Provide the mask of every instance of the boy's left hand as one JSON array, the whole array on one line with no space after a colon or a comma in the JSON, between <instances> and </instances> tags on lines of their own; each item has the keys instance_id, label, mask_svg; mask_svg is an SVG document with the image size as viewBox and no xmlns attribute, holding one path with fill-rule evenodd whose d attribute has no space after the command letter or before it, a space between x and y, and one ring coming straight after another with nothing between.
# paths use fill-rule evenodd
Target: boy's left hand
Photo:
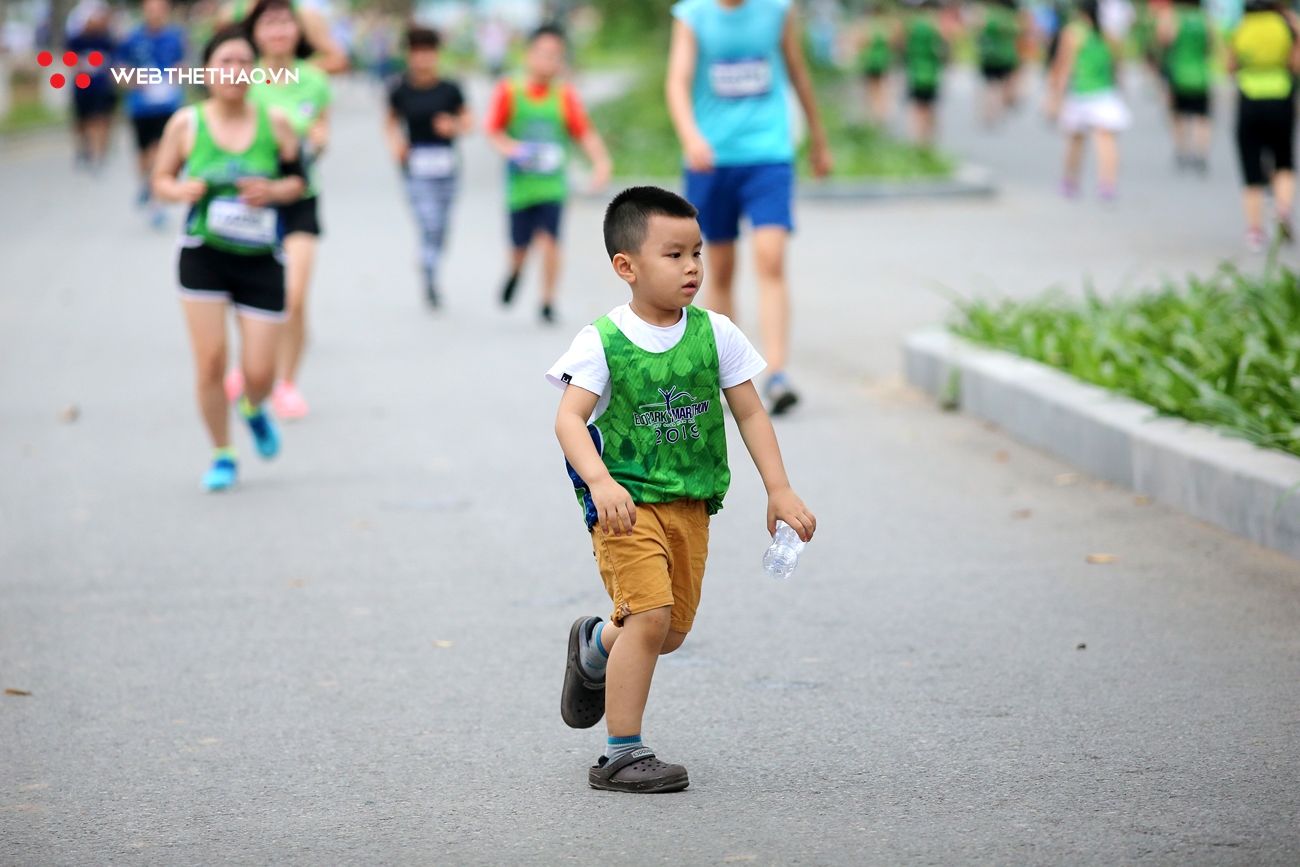
<instances>
[{"instance_id":1,"label":"boy's left hand","mask_svg":"<svg viewBox=\"0 0 1300 867\"><path fill-rule=\"evenodd\" d=\"M767 522L770 535L775 535L777 519L783 521L793 529L802 541L806 543L811 540L816 528L816 518L807 508L803 502L791 488L787 487L770 493L767 512Z\"/></svg>"}]
</instances>

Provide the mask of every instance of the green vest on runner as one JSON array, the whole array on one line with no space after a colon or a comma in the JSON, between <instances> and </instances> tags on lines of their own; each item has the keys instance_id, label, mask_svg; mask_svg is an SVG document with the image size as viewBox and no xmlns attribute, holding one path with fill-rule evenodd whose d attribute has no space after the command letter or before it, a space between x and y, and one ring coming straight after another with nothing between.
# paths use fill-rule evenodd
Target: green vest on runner
<instances>
[{"instance_id":1,"label":"green vest on runner","mask_svg":"<svg viewBox=\"0 0 1300 867\"><path fill-rule=\"evenodd\" d=\"M269 81L251 83L247 98L251 103L268 108L273 107L279 108L284 114L300 140L305 142L308 130L332 102L332 88L329 76L313 64L298 60L294 68L298 75L298 80L295 84L284 79L279 83ZM318 194L314 161L303 159L307 169L306 186L302 197L307 199Z\"/></svg>"},{"instance_id":2,"label":"green vest on runner","mask_svg":"<svg viewBox=\"0 0 1300 867\"><path fill-rule=\"evenodd\" d=\"M861 54L861 68L864 75L882 75L888 72L893 64L893 51L886 34L883 28L877 27L873 31L867 45Z\"/></svg>"},{"instance_id":3,"label":"green vest on runner","mask_svg":"<svg viewBox=\"0 0 1300 867\"><path fill-rule=\"evenodd\" d=\"M511 119L505 130L508 137L525 144L525 154L508 163L507 193L509 210L515 211L542 203L563 202L567 196L566 166L568 133L562 107L561 87L553 82L539 101L529 96L526 82L511 82Z\"/></svg>"},{"instance_id":4,"label":"green vest on runner","mask_svg":"<svg viewBox=\"0 0 1300 867\"><path fill-rule=\"evenodd\" d=\"M710 515L720 510L730 482L717 346L707 311L689 306L683 312L687 319L685 332L676 346L662 353L649 352L634 345L606 315L594 324L600 335L610 373L611 393L609 405L592 426L603 460L612 477L628 491L635 503L665 503L685 499L705 500ZM575 477L579 502L584 505L588 527L594 526L594 510L585 486Z\"/></svg>"},{"instance_id":5,"label":"green vest on runner","mask_svg":"<svg viewBox=\"0 0 1300 867\"><path fill-rule=\"evenodd\" d=\"M981 65L986 68L999 69L1009 69L1017 66L1019 59L1016 43L1019 32L1019 24L1015 11L1000 5L988 4L985 9L985 21L978 38L978 45Z\"/></svg>"},{"instance_id":6,"label":"green vest on runner","mask_svg":"<svg viewBox=\"0 0 1300 867\"><path fill-rule=\"evenodd\" d=\"M903 59L909 85L917 89L937 89L945 51L945 44L936 24L928 14L919 14L910 18L906 26Z\"/></svg>"},{"instance_id":7,"label":"green vest on runner","mask_svg":"<svg viewBox=\"0 0 1300 867\"><path fill-rule=\"evenodd\" d=\"M1182 94L1202 94L1208 92L1210 81L1210 54L1211 48L1209 22L1205 13L1199 9L1176 7L1177 31L1168 53L1167 64L1171 84L1175 92Z\"/></svg>"},{"instance_id":8,"label":"green vest on runner","mask_svg":"<svg viewBox=\"0 0 1300 867\"><path fill-rule=\"evenodd\" d=\"M244 153L233 154L220 148L212 138L203 110L204 102L193 107L195 122L194 146L186 163L187 177L205 180L208 190L189 212L185 231L188 236L200 238L205 245L228 252L253 255L269 253L278 247L278 215L275 207L253 208L239 201L235 180L248 177L278 178L279 174L279 149L266 108L257 107L257 128L252 144Z\"/></svg>"},{"instance_id":9,"label":"green vest on runner","mask_svg":"<svg viewBox=\"0 0 1300 867\"><path fill-rule=\"evenodd\" d=\"M1071 93L1085 95L1104 92L1114 88L1114 65L1112 52L1106 41L1097 29L1082 23L1074 25L1082 35L1082 40L1077 53L1071 79Z\"/></svg>"}]
</instances>

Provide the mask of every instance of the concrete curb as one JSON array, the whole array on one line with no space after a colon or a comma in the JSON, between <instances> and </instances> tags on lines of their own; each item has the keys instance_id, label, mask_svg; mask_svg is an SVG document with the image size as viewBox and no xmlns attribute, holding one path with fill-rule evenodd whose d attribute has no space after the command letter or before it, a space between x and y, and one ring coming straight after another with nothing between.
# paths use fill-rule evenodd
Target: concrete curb
<instances>
[{"instance_id":1,"label":"concrete curb","mask_svg":"<svg viewBox=\"0 0 1300 867\"><path fill-rule=\"evenodd\" d=\"M971 197L991 197L999 192L992 172L985 167L974 165L963 165L951 176L939 178L906 180L796 180L795 195L797 199L815 201L859 201L903 199ZM614 178L608 189L592 192L584 189L582 179L574 179L570 186L575 195L585 199L607 203L621 190L631 186L646 184L656 185L679 193L683 193L681 177L667 178Z\"/></svg>"},{"instance_id":2,"label":"concrete curb","mask_svg":"<svg viewBox=\"0 0 1300 867\"><path fill-rule=\"evenodd\" d=\"M1156 416L1151 406L1115 395L1042 364L999 351L980 348L939 328L910 333L904 342L905 373L910 384L977 417L995 423L1020 440L1059 456L1093 475L1118 483L1267 547L1300 557L1300 459L1219 434L1206 426Z\"/></svg>"}]
</instances>

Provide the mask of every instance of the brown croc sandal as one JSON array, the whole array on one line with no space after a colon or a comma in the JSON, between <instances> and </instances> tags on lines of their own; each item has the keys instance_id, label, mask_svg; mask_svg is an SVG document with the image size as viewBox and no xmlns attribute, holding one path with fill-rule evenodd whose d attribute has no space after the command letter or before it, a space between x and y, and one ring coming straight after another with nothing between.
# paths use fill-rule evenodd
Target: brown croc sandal
<instances>
[{"instance_id":1,"label":"brown croc sandal","mask_svg":"<svg viewBox=\"0 0 1300 867\"><path fill-rule=\"evenodd\" d=\"M598 764L589 769L589 785L596 789L634 793L665 793L682 791L689 786L689 777L684 766L664 763L656 758L652 749L642 747L610 763L603 755Z\"/></svg>"},{"instance_id":2,"label":"brown croc sandal","mask_svg":"<svg viewBox=\"0 0 1300 867\"><path fill-rule=\"evenodd\" d=\"M600 622L598 617L584 616L577 619L572 625L569 639L567 661L561 701L561 714L564 721L569 727L583 729L592 727L603 718L605 710L605 683L603 679L599 682L589 680L583 671L579 659L580 642L584 629L590 629L591 621Z\"/></svg>"}]
</instances>

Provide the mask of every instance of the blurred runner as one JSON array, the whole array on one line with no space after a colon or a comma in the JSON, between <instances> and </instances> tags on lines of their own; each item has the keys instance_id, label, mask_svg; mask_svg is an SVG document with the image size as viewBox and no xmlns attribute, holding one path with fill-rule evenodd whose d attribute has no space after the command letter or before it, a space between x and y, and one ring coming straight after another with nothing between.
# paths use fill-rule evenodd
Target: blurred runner
<instances>
[{"instance_id":1,"label":"blurred runner","mask_svg":"<svg viewBox=\"0 0 1300 867\"><path fill-rule=\"evenodd\" d=\"M866 84L868 117L878 124L884 126L892 119L894 106L893 91L890 79L895 60L891 37L895 25L885 18L883 3L869 11L864 23L864 31L859 61L860 68Z\"/></svg>"},{"instance_id":2,"label":"blurred runner","mask_svg":"<svg viewBox=\"0 0 1300 867\"><path fill-rule=\"evenodd\" d=\"M84 28L66 41L66 49L77 54L78 61L67 77L73 92L77 144L76 157L78 165L86 167L96 174L102 169L109 147L113 114L117 101L111 71L111 61L115 53L116 45L111 33L112 12L105 3L87 4ZM89 85L82 89L73 83L80 73L89 76Z\"/></svg>"},{"instance_id":3,"label":"blurred runner","mask_svg":"<svg viewBox=\"0 0 1300 867\"><path fill-rule=\"evenodd\" d=\"M1295 74L1300 71L1300 42L1296 17L1274 0L1252 0L1229 40L1229 68L1235 75L1238 91L1236 138L1244 179L1243 207L1247 224L1247 244L1253 251L1261 251L1267 242L1263 216L1265 186L1271 182L1278 238L1282 242L1292 242L1292 210L1295 192L1294 155L1295 122L1294 87Z\"/></svg>"},{"instance_id":4,"label":"blurred runner","mask_svg":"<svg viewBox=\"0 0 1300 867\"><path fill-rule=\"evenodd\" d=\"M1213 51L1212 30L1209 18L1201 7L1201 0L1177 0L1163 10L1157 28L1158 39L1163 48L1164 67L1170 90L1177 169L1192 169L1203 175L1207 172L1211 134L1210 111L1210 67Z\"/></svg>"},{"instance_id":5,"label":"blurred runner","mask_svg":"<svg viewBox=\"0 0 1300 867\"><path fill-rule=\"evenodd\" d=\"M182 85L166 81L166 70L179 68L186 57L186 42L183 28L170 23L171 7L170 0L143 0L143 22L118 49L115 65L121 68L159 70L163 80L157 83L139 83L132 74L126 100L126 108L134 129L138 155L138 167L141 183L137 203L148 208L150 220L155 227L162 227L166 211L153 199L151 180L154 161L165 125L175 111L184 104L184 91Z\"/></svg>"},{"instance_id":6,"label":"blurred runner","mask_svg":"<svg viewBox=\"0 0 1300 867\"><path fill-rule=\"evenodd\" d=\"M489 16L478 29L476 39L479 57L490 77L494 79L499 78L504 70L510 43L510 31L506 24L496 16Z\"/></svg>"},{"instance_id":7,"label":"blurred runner","mask_svg":"<svg viewBox=\"0 0 1300 867\"><path fill-rule=\"evenodd\" d=\"M1130 123L1130 114L1117 89L1117 59L1121 54L1120 47L1103 34L1099 25L1097 0L1080 0L1075 19L1065 27L1051 72L1046 109L1049 116L1059 119L1060 127L1068 136L1061 192L1071 199L1078 195L1086 135L1091 132L1098 162L1098 191L1102 201L1111 202L1116 198L1119 160L1118 135Z\"/></svg>"},{"instance_id":8,"label":"blurred runner","mask_svg":"<svg viewBox=\"0 0 1300 867\"><path fill-rule=\"evenodd\" d=\"M985 84L983 103L983 118L986 126L995 126L1016 103L1018 91L1019 43L1025 29L1016 7L1016 0L989 0L982 5L983 20L980 26L977 40L980 68Z\"/></svg>"},{"instance_id":9,"label":"blurred runner","mask_svg":"<svg viewBox=\"0 0 1300 867\"><path fill-rule=\"evenodd\" d=\"M294 11L298 18L313 63L328 73L336 74L350 70L350 61L346 50L333 36L328 20L317 10L295 2ZM253 7L251 0L234 0L222 8L219 19L220 24L239 23L251 14Z\"/></svg>"},{"instance_id":10,"label":"blurred runner","mask_svg":"<svg viewBox=\"0 0 1300 867\"><path fill-rule=\"evenodd\" d=\"M904 18L900 33L902 59L907 81L913 139L920 147L933 147L936 139L936 123L935 106L948 50L948 46L940 27L937 0L924 0Z\"/></svg>"},{"instance_id":11,"label":"blurred runner","mask_svg":"<svg viewBox=\"0 0 1300 867\"><path fill-rule=\"evenodd\" d=\"M408 196L421 232L421 253L426 299L432 308L440 305L438 270L458 183L459 161L454 145L455 138L472 130L473 118L459 84L439 79L440 37L435 30L413 26L407 33L407 73L390 89L386 136L390 151L401 168Z\"/></svg>"},{"instance_id":12,"label":"blurred runner","mask_svg":"<svg viewBox=\"0 0 1300 867\"><path fill-rule=\"evenodd\" d=\"M708 268L705 307L734 319L735 247L742 215L750 222L759 287L760 326L770 374L764 389L774 415L784 414L798 402L798 395L788 380L789 301L785 273L785 252L793 221L794 150L785 95L792 85L807 118L812 172L818 177L830 173L832 159L803 52L796 11L789 0L682 0L671 7L674 18L666 86L667 104L684 153L686 198L699 210L698 220L705 239Z\"/></svg>"},{"instance_id":13,"label":"blurred runner","mask_svg":"<svg viewBox=\"0 0 1300 867\"><path fill-rule=\"evenodd\" d=\"M241 363L245 388L238 405L262 457L272 459L280 449L279 430L261 404L272 389L280 332L285 316L285 278L280 251L275 206L296 200L304 188L297 134L281 112L247 102L248 83L208 83L209 99L176 113L166 126L155 166L154 192L161 200L191 203L178 262L180 292L195 359L198 402L214 448L213 463L201 482L208 491L228 489L237 479L237 459L228 431L229 406L222 383L227 357L226 312L231 304L235 308L241 336ZM255 51L240 28L226 28L215 35L204 51L204 68L247 74L254 68Z\"/></svg>"},{"instance_id":14,"label":"blurred runner","mask_svg":"<svg viewBox=\"0 0 1300 867\"><path fill-rule=\"evenodd\" d=\"M285 265L288 316L281 334L271 403L278 418L297 419L306 416L309 407L295 384L306 338L306 315L307 299L321 227L319 216L319 191L314 166L329 142L329 107L333 99L328 75L315 65L302 61L312 52L292 0L259 0L245 22L260 56L260 66L267 72L267 81L250 85L247 99L257 106L277 108L289 121L300 141L300 151L306 171L306 188L299 199L278 209ZM234 368L227 380L227 395L233 402L242 389L238 368ZM293 82L285 73L297 72L297 82Z\"/></svg>"},{"instance_id":15,"label":"blurred runner","mask_svg":"<svg viewBox=\"0 0 1300 867\"><path fill-rule=\"evenodd\" d=\"M560 268L559 234L563 205L567 197L567 145L570 140L577 142L593 164L592 187L598 189L608 182L612 167L603 140L590 122L582 102L571 85L558 80L564 70L566 46L562 29L545 24L530 35L525 56L526 75L523 79L502 81L495 90L487 119L487 134L495 149L507 159L507 191L512 246L510 272L502 290L502 303L511 304L530 248L540 247L543 259L541 319L548 324L555 321L554 303Z\"/></svg>"}]
</instances>

